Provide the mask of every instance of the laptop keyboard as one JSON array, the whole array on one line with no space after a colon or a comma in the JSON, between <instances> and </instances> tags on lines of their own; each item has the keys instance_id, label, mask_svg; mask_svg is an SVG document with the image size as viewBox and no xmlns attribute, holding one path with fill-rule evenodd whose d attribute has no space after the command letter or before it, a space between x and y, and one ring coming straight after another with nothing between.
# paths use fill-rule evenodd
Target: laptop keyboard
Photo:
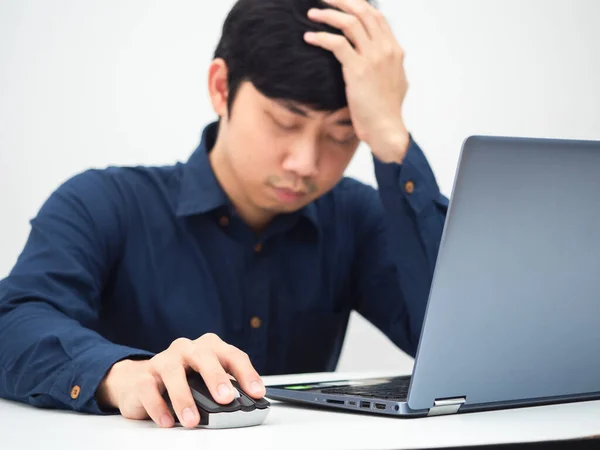
<instances>
[{"instance_id":1,"label":"laptop keyboard","mask_svg":"<svg viewBox=\"0 0 600 450\"><path fill-rule=\"evenodd\" d=\"M394 401L406 401L407 399L411 376L392 377L389 382L371 385L359 386L345 386L321 389L321 393L341 395L350 395L369 398L375 398L386 399Z\"/></svg>"}]
</instances>

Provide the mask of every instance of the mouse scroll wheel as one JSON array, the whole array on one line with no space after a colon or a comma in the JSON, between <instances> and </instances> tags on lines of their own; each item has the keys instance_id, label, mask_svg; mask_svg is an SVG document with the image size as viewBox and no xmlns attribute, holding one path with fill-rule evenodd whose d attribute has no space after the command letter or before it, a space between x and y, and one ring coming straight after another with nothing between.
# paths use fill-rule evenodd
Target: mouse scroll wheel
<instances>
[{"instance_id":1,"label":"mouse scroll wheel","mask_svg":"<svg viewBox=\"0 0 600 450\"><path fill-rule=\"evenodd\" d=\"M232 381L236 395L236 399L234 401L240 404L242 411L252 411L256 408L255 401L243 391L239 385L236 381Z\"/></svg>"},{"instance_id":2,"label":"mouse scroll wheel","mask_svg":"<svg viewBox=\"0 0 600 450\"><path fill-rule=\"evenodd\" d=\"M246 412L255 410L256 408L255 403L249 398L243 395L241 395L237 400L241 405L241 407L242 411L246 411Z\"/></svg>"},{"instance_id":3,"label":"mouse scroll wheel","mask_svg":"<svg viewBox=\"0 0 600 450\"><path fill-rule=\"evenodd\" d=\"M234 391L234 397L236 398L240 398L240 396L241 396L239 391L237 389L233 389Z\"/></svg>"}]
</instances>

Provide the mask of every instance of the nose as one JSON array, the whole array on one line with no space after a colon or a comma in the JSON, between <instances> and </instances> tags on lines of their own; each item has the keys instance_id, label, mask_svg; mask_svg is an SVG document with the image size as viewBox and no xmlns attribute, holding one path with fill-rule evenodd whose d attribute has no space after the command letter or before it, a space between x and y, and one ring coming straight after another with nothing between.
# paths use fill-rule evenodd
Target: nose
<instances>
[{"instance_id":1,"label":"nose","mask_svg":"<svg viewBox=\"0 0 600 450\"><path fill-rule=\"evenodd\" d=\"M309 139L296 141L286 155L283 164L283 169L287 172L292 172L302 178L308 178L316 176L318 172L318 151L316 143Z\"/></svg>"}]
</instances>

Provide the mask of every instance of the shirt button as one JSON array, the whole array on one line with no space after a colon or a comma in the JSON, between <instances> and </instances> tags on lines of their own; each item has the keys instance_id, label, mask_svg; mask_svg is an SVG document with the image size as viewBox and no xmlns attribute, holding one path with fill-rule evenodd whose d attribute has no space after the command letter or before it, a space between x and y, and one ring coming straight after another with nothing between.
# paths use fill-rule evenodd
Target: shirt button
<instances>
[{"instance_id":1,"label":"shirt button","mask_svg":"<svg viewBox=\"0 0 600 450\"><path fill-rule=\"evenodd\" d=\"M254 251L257 253L261 252L262 248L262 244L260 243L259 243L254 246Z\"/></svg>"},{"instance_id":2,"label":"shirt button","mask_svg":"<svg viewBox=\"0 0 600 450\"><path fill-rule=\"evenodd\" d=\"M414 191L415 187L414 182L410 181L409 181L405 183L405 190L408 194L412 194Z\"/></svg>"},{"instance_id":3,"label":"shirt button","mask_svg":"<svg viewBox=\"0 0 600 450\"><path fill-rule=\"evenodd\" d=\"M260 318L255 316L256 317L252 317L250 324L253 329L257 329L261 327L262 322Z\"/></svg>"},{"instance_id":4,"label":"shirt button","mask_svg":"<svg viewBox=\"0 0 600 450\"><path fill-rule=\"evenodd\" d=\"M226 216L222 216L221 218L220 216L219 222L222 227L227 227L229 223L229 218Z\"/></svg>"},{"instance_id":5,"label":"shirt button","mask_svg":"<svg viewBox=\"0 0 600 450\"><path fill-rule=\"evenodd\" d=\"M72 399L77 399L79 395L81 388L80 390L80 386L76 385L72 388L70 395Z\"/></svg>"}]
</instances>

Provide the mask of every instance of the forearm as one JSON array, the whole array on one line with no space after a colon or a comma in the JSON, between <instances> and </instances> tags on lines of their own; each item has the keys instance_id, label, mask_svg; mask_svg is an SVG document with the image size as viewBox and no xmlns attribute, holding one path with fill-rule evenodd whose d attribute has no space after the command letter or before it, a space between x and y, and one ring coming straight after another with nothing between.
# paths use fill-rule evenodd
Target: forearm
<instances>
[{"instance_id":1,"label":"forearm","mask_svg":"<svg viewBox=\"0 0 600 450\"><path fill-rule=\"evenodd\" d=\"M380 197L390 224L391 240L401 248L410 241L420 242L421 248L412 247L408 250L421 250L428 263L428 272L433 273L445 220L448 203L448 199L441 193L434 174L425 155L417 144L411 138L408 149L402 163L398 164L393 163L385 164L374 158L375 173L378 184Z\"/></svg>"},{"instance_id":2,"label":"forearm","mask_svg":"<svg viewBox=\"0 0 600 450\"><path fill-rule=\"evenodd\" d=\"M383 164L375 159L375 168L380 199L382 203L387 227L386 239L387 253L397 268L397 279L409 318L412 340L416 347L422 325L445 220L448 201L440 192L437 182L424 154L412 139L406 156L401 164Z\"/></svg>"},{"instance_id":3,"label":"forearm","mask_svg":"<svg viewBox=\"0 0 600 450\"><path fill-rule=\"evenodd\" d=\"M150 353L139 350L113 344L95 332L82 326L50 306L38 300L30 299L13 308L7 307L8 303L3 300L0 312L0 357L0 396L30 404L34 406L74 410L98 414L107 412L99 406L96 397L96 391L103 378L115 362L132 357L150 357Z\"/></svg>"}]
</instances>

